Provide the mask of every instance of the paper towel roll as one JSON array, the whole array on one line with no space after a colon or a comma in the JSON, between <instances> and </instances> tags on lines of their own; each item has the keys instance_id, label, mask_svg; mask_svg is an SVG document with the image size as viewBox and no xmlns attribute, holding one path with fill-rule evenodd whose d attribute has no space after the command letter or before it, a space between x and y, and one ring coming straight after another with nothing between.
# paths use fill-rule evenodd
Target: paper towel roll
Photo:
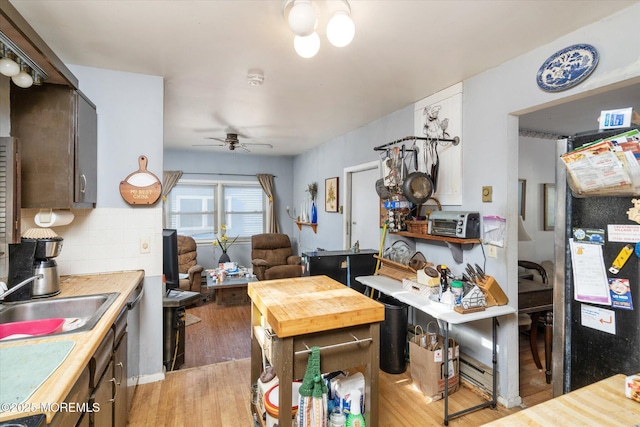
<instances>
[{"instance_id":1,"label":"paper towel roll","mask_svg":"<svg viewBox=\"0 0 640 427\"><path fill-rule=\"evenodd\" d=\"M72 222L74 218L74 214L70 211L40 211L34 218L35 223L40 227L52 227L68 225Z\"/></svg>"}]
</instances>

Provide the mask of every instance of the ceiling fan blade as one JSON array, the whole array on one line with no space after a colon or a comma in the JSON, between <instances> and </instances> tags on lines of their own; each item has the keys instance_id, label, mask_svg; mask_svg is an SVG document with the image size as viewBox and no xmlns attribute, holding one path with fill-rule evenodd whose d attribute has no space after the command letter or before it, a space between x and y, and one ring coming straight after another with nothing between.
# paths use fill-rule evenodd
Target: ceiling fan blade
<instances>
[{"instance_id":1,"label":"ceiling fan blade","mask_svg":"<svg viewBox=\"0 0 640 427\"><path fill-rule=\"evenodd\" d=\"M264 146L269 148L273 148L272 144L266 143L260 143L246 142L248 143L243 143L243 145L261 146Z\"/></svg>"},{"instance_id":2,"label":"ceiling fan blade","mask_svg":"<svg viewBox=\"0 0 640 427\"><path fill-rule=\"evenodd\" d=\"M205 137L205 139L209 139L219 141L225 143L227 143L226 139L215 137Z\"/></svg>"},{"instance_id":3,"label":"ceiling fan blade","mask_svg":"<svg viewBox=\"0 0 640 427\"><path fill-rule=\"evenodd\" d=\"M227 144L194 144L191 146L198 147L223 147Z\"/></svg>"}]
</instances>

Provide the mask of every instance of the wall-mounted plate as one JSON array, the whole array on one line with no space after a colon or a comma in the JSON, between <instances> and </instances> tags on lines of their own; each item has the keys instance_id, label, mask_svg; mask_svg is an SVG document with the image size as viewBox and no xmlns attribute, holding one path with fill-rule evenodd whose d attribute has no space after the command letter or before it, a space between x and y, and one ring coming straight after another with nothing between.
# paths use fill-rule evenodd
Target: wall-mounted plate
<instances>
[{"instance_id":1,"label":"wall-mounted plate","mask_svg":"<svg viewBox=\"0 0 640 427\"><path fill-rule=\"evenodd\" d=\"M565 48L555 53L544 62L538 71L537 76L537 83L540 88L546 91L555 92L565 90L574 86L585 80L595 68L598 62L599 57L597 51L592 45L586 44L577 44Z\"/></svg>"}]
</instances>

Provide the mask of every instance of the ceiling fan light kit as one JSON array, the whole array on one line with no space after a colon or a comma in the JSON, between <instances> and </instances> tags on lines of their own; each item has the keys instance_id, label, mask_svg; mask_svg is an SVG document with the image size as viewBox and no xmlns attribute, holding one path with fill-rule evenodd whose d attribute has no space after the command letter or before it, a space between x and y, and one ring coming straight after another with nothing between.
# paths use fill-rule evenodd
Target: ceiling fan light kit
<instances>
[{"instance_id":1,"label":"ceiling fan light kit","mask_svg":"<svg viewBox=\"0 0 640 427\"><path fill-rule=\"evenodd\" d=\"M289 27L294 34L294 48L298 55L304 58L311 58L316 55L320 48L320 38L316 30L318 22L317 14L310 0L285 0L283 7L283 16L287 21ZM351 17L351 9L348 0L323 0L327 3L329 11L332 15L326 27L327 38L331 44L337 47L347 46L353 39L355 34L355 25Z\"/></svg>"}]
</instances>

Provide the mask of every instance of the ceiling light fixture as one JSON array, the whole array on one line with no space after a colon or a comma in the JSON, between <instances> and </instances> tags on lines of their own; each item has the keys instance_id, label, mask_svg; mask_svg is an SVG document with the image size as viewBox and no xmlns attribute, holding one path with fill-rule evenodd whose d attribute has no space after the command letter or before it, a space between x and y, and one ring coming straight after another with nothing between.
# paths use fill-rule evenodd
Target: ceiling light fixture
<instances>
[{"instance_id":1,"label":"ceiling light fixture","mask_svg":"<svg viewBox=\"0 0 640 427\"><path fill-rule=\"evenodd\" d=\"M290 28L294 34L301 37L305 37L311 35L315 30L317 24L317 20L315 12L311 4L310 0L293 0L293 6L289 12L288 19L288 23Z\"/></svg>"},{"instance_id":2,"label":"ceiling light fixture","mask_svg":"<svg viewBox=\"0 0 640 427\"><path fill-rule=\"evenodd\" d=\"M301 57L310 58L316 55L320 48L320 37L316 31L318 20L317 15L311 0L285 0L282 13L294 35L294 49ZM348 0L323 0L328 4L327 9L331 16L326 28L326 34L330 43L337 47L343 47L347 45L353 40L355 33L355 26L351 16L351 9Z\"/></svg>"},{"instance_id":3,"label":"ceiling light fixture","mask_svg":"<svg viewBox=\"0 0 640 427\"><path fill-rule=\"evenodd\" d=\"M16 45L0 30L0 74L11 78L11 81L19 87L24 88L28 88L35 84L38 85L42 84L48 77L47 73L34 62L21 48Z\"/></svg>"},{"instance_id":4,"label":"ceiling light fixture","mask_svg":"<svg viewBox=\"0 0 640 427\"><path fill-rule=\"evenodd\" d=\"M1 54L3 56L0 60L0 73L8 77L12 77L16 75L20 72L20 68L19 64L15 60L15 55L3 46Z\"/></svg>"},{"instance_id":5,"label":"ceiling light fixture","mask_svg":"<svg viewBox=\"0 0 640 427\"><path fill-rule=\"evenodd\" d=\"M10 77L13 83L22 88L30 88L33 84L33 78L30 73L31 71L28 65L23 63L20 65L21 71L17 75Z\"/></svg>"},{"instance_id":6,"label":"ceiling light fixture","mask_svg":"<svg viewBox=\"0 0 640 427\"><path fill-rule=\"evenodd\" d=\"M316 55L319 50L320 46L320 39L317 33L315 32L310 35L305 37L297 36L297 34L294 38L294 48L298 55L304 58L311 58Z\"/></svg>"},{"instance_id":7,"label":"ceiling light fixture","mask_svg":"<svg viewBox=\"0 0 640 427\"><path fill-rule=\"evenodd\" d=\"M345 2L347 7L349 7L349 11L341 10L334 13L327 26L327 37L330 43L337 47L343 47L348 45L353 40L355 33L355 26L353 21L350 16L350 6Z\"/></svg>"}]
</instances>

